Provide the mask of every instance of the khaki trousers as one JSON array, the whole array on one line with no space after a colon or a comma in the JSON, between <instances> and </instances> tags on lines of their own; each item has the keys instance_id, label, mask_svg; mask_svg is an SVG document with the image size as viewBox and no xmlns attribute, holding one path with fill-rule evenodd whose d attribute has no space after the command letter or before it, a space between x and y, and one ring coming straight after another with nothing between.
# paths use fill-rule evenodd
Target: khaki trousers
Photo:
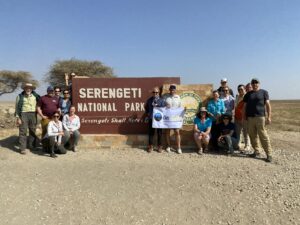
<instances>
[{"instance_id":1,"label":"khaki trousers","mask_svg":"<svg viewBox=\"0 0 300 225\"><path fill-rule=\"evenodd\" d=\"M43 139L45 136L47 132L47 128L48 124L50 121L50 119L42 119L41 122L42 131L42 135L41 139Z\"/></svg>"},{"instance_id":2,"label":"khaki trousers","mask_svg":"<svg viewBox=\"0 0 300 225\"><path fill-rule=\"evenodd\" d=\"M257 140L260 140L261 145L267 155L272 155L272 150L269 137L267 131L265 127L265 117L248 117L247 120L248 129L248 133L250 138L251 144L254 149L256 153L259 153L259 141Z\"/></svg>"}]
</instances>

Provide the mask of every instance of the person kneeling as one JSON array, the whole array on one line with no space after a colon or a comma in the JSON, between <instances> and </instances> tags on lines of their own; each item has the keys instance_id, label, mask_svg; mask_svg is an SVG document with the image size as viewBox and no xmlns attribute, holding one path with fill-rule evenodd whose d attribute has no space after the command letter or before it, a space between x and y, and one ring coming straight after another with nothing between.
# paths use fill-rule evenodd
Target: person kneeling
<instances>
[{"instance_id":1,"label":"person kneeling","mask_svg":"<svg viewBox=\"0 0 300 225\"><path fill-rule=\"evenodd\" d=\"M220 135L218 138L218 146L223 149L227 151L228 154L232 154L234 153L234 149L238 149L238 145L237 140L235 136L235 125L231 122L232 118L232 117L230 114L226 113L224 114L223 114L221 118L221 122L218 126L220 134Z\"/></svg>"},{"instance_id":2,"label":"person kneeling","mask_svg":"<svg viewBox=\"0 0 300 225\"><path fill-rule=\"evenodd\" d=\"M52 117L52 119L49 123L47 129L47 133L44 138L43 141L48 150L50 154L50 157L54 158L58 156L54 153L62 154L66 154L66 151L64 147L65 140L63 137L64 135L62 123L59 119L60 118L60 114L59 112L55 112Z\"/></svg>"},{"instance_id":3,"label":"person kneeling","mask_svg":"<svg viewBox=\"0 0 300 225\"><path fill-rule=\"evenodd\" d=\"M75 110L76 112L75 106L71 106L70 109L69 114L65 115L64 114L63 121L64 133L66 142L69 146L69 148L76 152L76 147L77 147L80 136L79 127L80 129L80 120L78 116L76 115L75 114Z\"/></svg>"}]
</instances>

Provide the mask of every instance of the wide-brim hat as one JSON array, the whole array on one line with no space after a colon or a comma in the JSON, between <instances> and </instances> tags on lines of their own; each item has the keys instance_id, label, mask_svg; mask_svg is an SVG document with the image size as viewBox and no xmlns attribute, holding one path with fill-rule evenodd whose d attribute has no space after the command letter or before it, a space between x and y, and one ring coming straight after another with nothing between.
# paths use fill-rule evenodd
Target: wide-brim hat
<instances>
[{"instance_id":1,"label":"wide-brim hat","mask_svg":"<svg viewBox=\"0 0 300 225\"><path fill-rule=\"evenodd\" d=\"M199 111L200 112L207 112L206 108L205 107L201 107Z\"/></svg>"},{"instance_id":2,"label":"wide-brim hat","mask_svg":"<svg viewBox=\"0 0 300 225\"><path fill-rule=\"evenodd\" d=\"M22 85L22 89L29 88L33 89L32 90L36 89L36 86L31 83L25 83Z\"/></svg>"}]
</instances>

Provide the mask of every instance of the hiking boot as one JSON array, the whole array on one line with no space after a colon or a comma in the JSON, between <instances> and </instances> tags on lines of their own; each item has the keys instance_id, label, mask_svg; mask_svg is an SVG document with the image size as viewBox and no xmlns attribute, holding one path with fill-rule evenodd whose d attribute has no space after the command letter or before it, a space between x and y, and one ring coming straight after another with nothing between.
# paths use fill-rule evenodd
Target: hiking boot
<instances>
[{"instance_id":1,"label":"hiking boot","mask_svg":"<svg viewBox=\"0 0 300 225\"><path fill-rule=\"evenodd\" d=\"M266 163L267 162L271 163L272 161L272 156L268 155L266 159Z\"/></svg>"},{"instance_id":2,"label":"hiking boot","mask_svg":"<svg viewBox=\"0 0 300 225\"><path fill-rule=\"evenodd\" d=\"M249 154L249 157L254 158L261 156L260 155L260 153L255 152L251 154Z\"/></svg>"},{"instance_id":3,"label":"hiking boot","mask_svg":"<svg viewBox=\"0 0 300 225\"><path fill-rule=\"evenodd\" d=\"M153 151L153 146L151 145L149 145L147 151L149 153Z\"/></svg>"},{"instance_id":4,"label":"hiking boot","mask_svg":"<svg viewBox=\"0 0 300 225\"><path fill-rule=\"evenodd\" d=\"M162 153L163 149L162 146L158 146L158 152L161 153Z\"/></svg>"}]
</instances>

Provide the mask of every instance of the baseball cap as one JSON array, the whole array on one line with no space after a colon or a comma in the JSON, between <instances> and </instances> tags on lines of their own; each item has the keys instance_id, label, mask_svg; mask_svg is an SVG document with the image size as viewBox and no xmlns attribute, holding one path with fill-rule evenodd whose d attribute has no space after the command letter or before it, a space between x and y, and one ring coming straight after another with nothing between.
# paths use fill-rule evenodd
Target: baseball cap
<instances>
[{"instance_id":1,"label":"baseball cap","mask_svg":"<svg viewBox=\"0 0 300 225\"><path fill-rule=\"evenodd\" d=\"M227 78L223 78L222 77L221 82L227 82Z\"/></svg>"},{"instance_id":2,"label":"baseball cap","mask_svg":"<svg viewBox=\"0 0 300 225\"><path fill-rule=\"evenodd\" d=\"M176 86L174 85L170 85L169 89L172 90L176 90Z\"/></svg>"},{"instance_id":3,"label":"baseball cap","mask_svg":"<svg viewBox=\"0 0 300 225\"><path fill-rule=\"evenodd\" d=\"M259 80L260 79L254 78L251 80L251 84L256 83L260 83Z\"/></svg>"},{"instance_id":4,"label":"baseball cap","mask_svg":"<svg viewBox=\"0 0 300 225\"><path fill-rule=\"evenodd\" d=\"M54 91L54 90L53 86L48 86L47 91L48 92Z\"/></svg>"}]
</instances>

